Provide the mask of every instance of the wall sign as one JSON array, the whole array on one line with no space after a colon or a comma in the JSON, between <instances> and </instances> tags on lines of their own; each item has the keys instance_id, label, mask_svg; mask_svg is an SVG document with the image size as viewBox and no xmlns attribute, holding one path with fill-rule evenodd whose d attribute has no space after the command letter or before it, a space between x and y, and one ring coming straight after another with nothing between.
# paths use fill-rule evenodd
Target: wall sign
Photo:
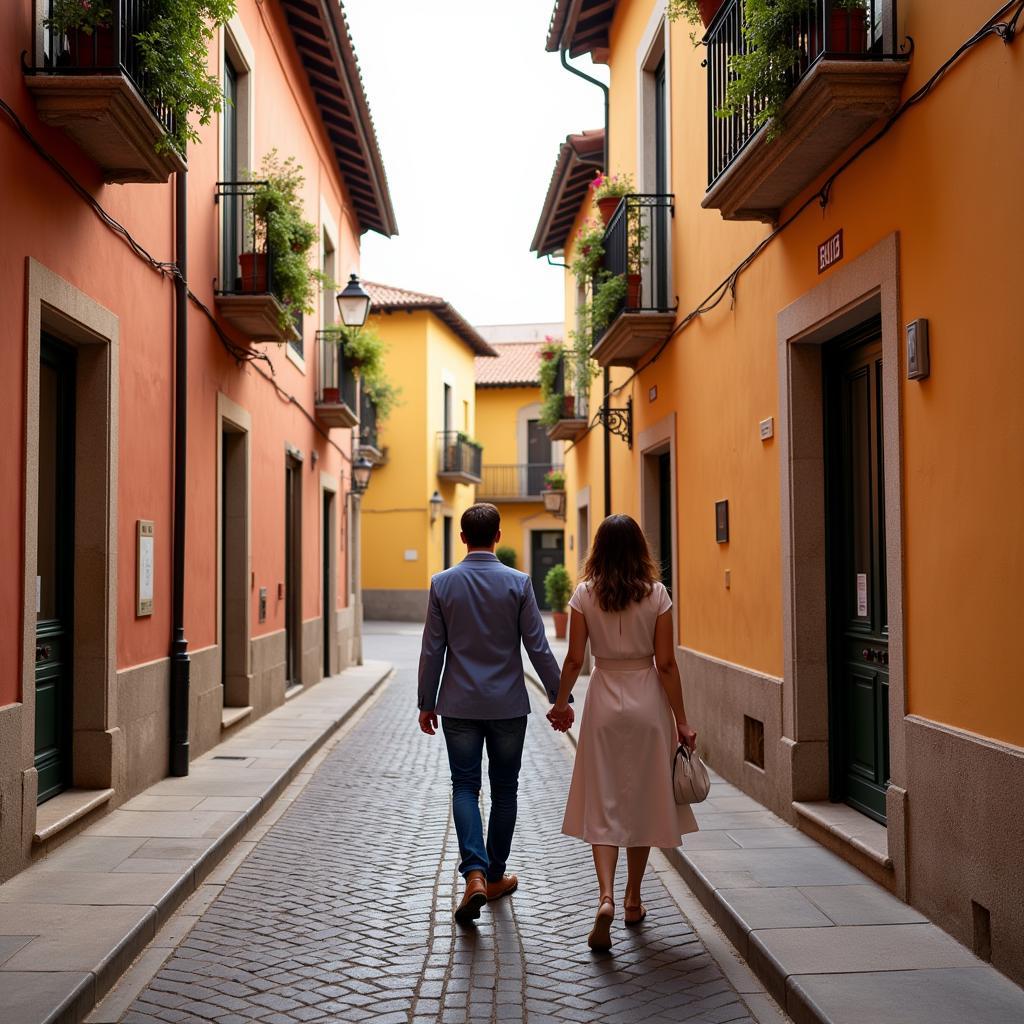
<instances>
[{"instance_id":1,"label":"wall sign","mask_svg":"<svg viewBox=\"0 0 1024 1024\"><path fill-rule=\"evenodd\" d=\"M727 543L729 540L729 525L728 500L722 500L715 503L716 537L716 543Z\"/></svg>"},{"instance_id":2,"label":"wall sign","mask_svg":"<svg viewBox=\"0 0 1024 1024\"><path fill-rule=\"evenodd\" d=\"M867 574L863 573L857 573L856 581L857 617L866 617L868 614L868 605Z\"/></svg>"},{"instance_id":3,"label":"wall sign","mask_svg":"<svg viewBox=\"0 0 1024 1024\"><path fill-rule=\"evenodd\" d=\"M154 599L154 525L152 521L138 520L137 525L137 600L136 615L139 617L152 615Z\"/></svg>"},{"instance_id":4,"label":"wall sign","mask_svg":"<svg viewBox=\"0 0 1024 1024\"><path fill-rule=\"evenodd\" d=\"M764 441L771 439L774 435L774 417L769 417L759 422L759 435L761 440Z\"/></svg>"},{"instance_id":5,"label":"wall sign","mask_svg":"<svg viewBox=\"0 0 1024 1024\"><path fill-rule=\"evenodd\" d=\"M843 230L839 229L835 234L818 246L818 273L821 274L843 258Z\"/></svg>"},{"instance_id":6,"label":"wall sign","mask_svg":"<svg viewBox=\"0 0 1024 1024\"><path fill-rule=\"evenodd\" d=\"M657 400L658 394L658 389L657 385L652 385L649 389L649 402L653 402Z\"/></svg>"},{"instance_id":7,"label":"wall sign","mask_svg":"<svg viewBox=\"0 0 1024 1024\"><path fill-rule=\"evenodd\" d=\"M907 361L907 378L913 380L926 379L930 373L930 362L928 320L922 318L910 322L906 327Z\"/></svg>"}]
</instances>

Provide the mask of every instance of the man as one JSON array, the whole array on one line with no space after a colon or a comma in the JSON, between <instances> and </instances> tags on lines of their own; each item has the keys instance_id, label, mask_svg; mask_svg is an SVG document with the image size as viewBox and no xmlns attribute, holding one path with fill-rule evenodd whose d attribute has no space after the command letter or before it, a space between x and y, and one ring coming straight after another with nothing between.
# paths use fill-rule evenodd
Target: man
<instances>
[{"instance_id":1,"label":"man","mask_svg":"<svg viewBox=\"0 0 1024 1024\"><path fill-rule=\"evenodd\" d=\"M432 578L420 661L418 699L420 729L434 736L440 714L447 747L453 787L453 812L461 856L460 871L466 881L465 892L454 917L460 924L477 919L484 903L512 893L518 886L517 876L504 874L516 823L518 778L530 704L524 678L520 646L522 642L553 703L559 690L560 671L548 645L530 577L502 564L493 553L501 536L499 511L493 504L475 503L461 517L461 538L469 551L462 562ZM479 806L483 747L488 753L491 809L485 845Z\"/></svg>"}]
</instances>

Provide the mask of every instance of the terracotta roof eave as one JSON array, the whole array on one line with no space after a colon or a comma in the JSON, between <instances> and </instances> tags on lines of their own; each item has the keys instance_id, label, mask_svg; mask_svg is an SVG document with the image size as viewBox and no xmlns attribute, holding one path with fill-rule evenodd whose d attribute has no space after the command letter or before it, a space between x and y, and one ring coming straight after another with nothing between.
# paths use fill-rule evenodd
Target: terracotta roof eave
<instances>
[{"instance_id":1,"label":"terracotta roof eave","mask_svg":"<svg viewBox=\"0 0 1024 1024\"><path fill-rule=\"evenodd\" d=\"M546 42L546 50L554 53L566 48L572 58L588 53L603 50L607 47L607 29L615 11L617 0L591 0L587 11L582 10L588 5L588 0L555 0L555 6L553 11Z\"/></svg>"},{"instance_id":2,"label":"terracotta roof eave","mask_svg":"<svg viewBox=\"0 0 1024 1024\"><path fill-rule=\"evenodd\" d=\"M532 380L520 380L496 382L476 382L475 387L479 389L507 389L530 388L538 388L540 385L538 380L534 379Z\"/></svg>"},{"instance_id":3,"label":"terracotta roof eave","mask_svg":"<svg viewBox=\"0 0 1024 1024\"><path fill-rule=\"evenodd\" d=\"M604 129L596 129L568 137L561 147L530 248L540 257L563 251L571 225L575 221L589 185L591 168L600 169L603 165Z\"/></svg>"},{"instance_id":4,"label":"terracotta roof eave","mask_svg":"<svg viewBox=\"0 0 1024 1024\"><path fill-rule=\"evenodd\" d=\"M364 281L364 285L372 296L371 314L380 313L427 311L433 313L470 347L477 356L497 357L498 353L458 312L450 303L440 297L413 292L374 282ZM381 291L391 293L394 298L381 298Z\"/></svg>"}]
</instances>

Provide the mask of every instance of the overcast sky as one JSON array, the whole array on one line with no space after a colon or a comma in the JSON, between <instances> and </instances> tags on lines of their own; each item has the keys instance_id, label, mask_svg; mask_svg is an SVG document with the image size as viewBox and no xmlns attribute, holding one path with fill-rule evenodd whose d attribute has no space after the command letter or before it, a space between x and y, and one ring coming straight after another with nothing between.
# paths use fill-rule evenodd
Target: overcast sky
<instances>
[{"instance_id":1,"label":"overcast sky","mask_svg":"<svg viewBox=\"0 0 1024 1024\"><path fill-rule=\"evenodd\" d=\"M473 324L561 321L563 317L563 273L528 251L559 146L567 134L603 125L603 103L600 90L563 70L558 56L543 49L554 0L345 0L344 5L357 51L396 210L399 235L388 241L371 231L362 237L362 272L366 279L444 296ZM588 72L594 70L586 58L574 62Z\"/></svg>"}]
</instances>

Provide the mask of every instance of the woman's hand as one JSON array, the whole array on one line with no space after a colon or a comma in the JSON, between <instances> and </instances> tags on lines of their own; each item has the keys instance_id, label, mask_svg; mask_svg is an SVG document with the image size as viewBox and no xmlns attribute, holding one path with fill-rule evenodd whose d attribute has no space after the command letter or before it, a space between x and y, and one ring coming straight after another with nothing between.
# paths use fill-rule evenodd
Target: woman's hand
<instances>
[{"instance_id":1,"label":"woman's hand","mask_svg":"<svg viewBox=\"0 0 1024 1024\"><path fill-rule=\"evenodd\" d=\"M563 705L556 702L549 711L546 717L555 730L561 732L567 732L574 722L574 714L571 707L567 703Z\"/></svg>"},{"instance_id":2,"label":"woman's hand","mask_svg":"<svg viewBox=\"0 0 1024 1024\"><path fill-rule=\"evenodd\" d=\"M696 745L696 731L689 727L685 720L681 721L677 720L676 723L677 735L679 744L685 746L691 751L695 751Z\"/></svg>"}]
</instances>

